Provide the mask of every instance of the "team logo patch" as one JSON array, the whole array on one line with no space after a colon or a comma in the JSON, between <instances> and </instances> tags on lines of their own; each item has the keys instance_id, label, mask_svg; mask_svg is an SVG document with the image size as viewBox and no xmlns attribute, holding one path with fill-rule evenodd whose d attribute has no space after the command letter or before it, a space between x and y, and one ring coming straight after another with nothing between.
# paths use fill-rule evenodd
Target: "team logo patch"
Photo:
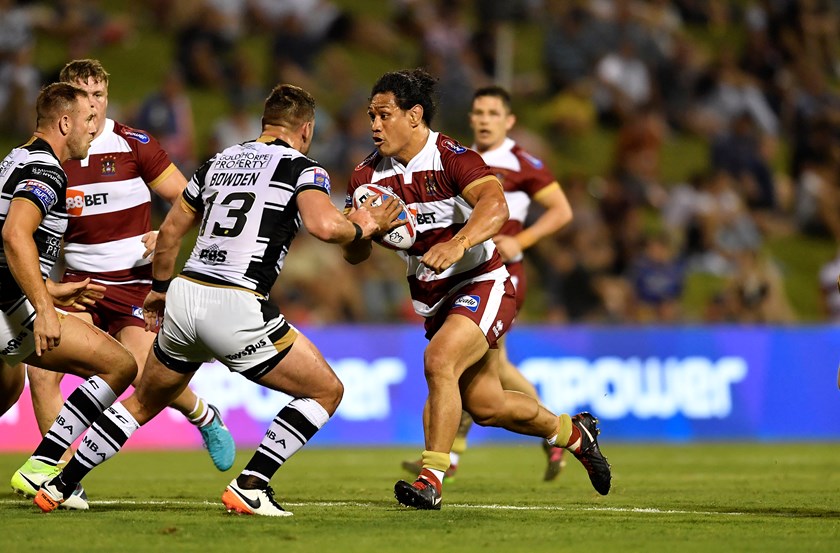
<instances>
[{"instance_id":1,"label":"team logo patch","mask_svg":"<svg viewBox=\"0 0 840 553\"><path fill-rule=\"evenodd\" d=\"M56 204L58 198L56 192L46 184L42 182L34 180L27 180L20 183L23 185L23 189L36 197L48 210Z\"/></svg>"},{"instance_id":2,"label":"team logo patch","mask_svg":"<svg viewBox=\"0 0 840 553\"><path fill-rule=\"evenodd\" d=\"M457 299L453 304L453 308L458 307L464 307L468 309L473 312L476 312L480 304L480 297L475 295L463 295Z\"/></svg>"},{"instance_id":3,"label":"team logo patch","mask_svg":"<svg viewBox=\"0 0 840 553\"><path fill-rule=\"evenodd\" d=\"M143 315L143 309L144 308L133 305L131 307L131 315L142 320L144 318Z\"/></svg>"},{"instance_id":4,"label":"team logo patch","mask_svg":"<svg viewBox=\"0 0 840 553\"><path fill-rule=\"evenodd\" d=\"M122 132L125 136L132 138L138 141L143 144L149 143L150 139L149 135L139 131L135 130L127 129L123 129Z\"/></svg>"},{"instance_id":5,"label":"team logo patch","mask_svg":"<svg viewBox=\"0 0 840 553\"><path fill-rule=\"evenodd\" d=\"M467 148L458 143L451 139L446 139L441 142L443 146L456 154L461 154L467 151Z\"/></svg>"},{"instance_id":6,"label":"team logo patch","mask_svg":"<svg viewBox=\"0 0 840 553\"><path fill-rule=\"evenodd\" d=\"M116 160L114 156L104 156L102 159L101 172L102 176L112 176L116 174Z\"/></svg>"},{"instance_id":7,"label":"team logo patch","mask_svg":"<svg viewBox=\"0 0 840 553\"><path fill-rule=\"evenodd\" d=\"M330 193L330 179L328 173L324 170L320 168L315 168L314 173L314 184L320 186L324 188Z\"/></svg>"},{"instance_id":8,"label":"team logo patch","mask_svg":"<svg viewBox=\"0 0 840 553\"><path fill-rule=\"evenodd\" d=\"M520 152L520 155L530 164L537 169L542 169L544 165L541 160L531 155L526 152Z\"/></svg>"}]
</instances>

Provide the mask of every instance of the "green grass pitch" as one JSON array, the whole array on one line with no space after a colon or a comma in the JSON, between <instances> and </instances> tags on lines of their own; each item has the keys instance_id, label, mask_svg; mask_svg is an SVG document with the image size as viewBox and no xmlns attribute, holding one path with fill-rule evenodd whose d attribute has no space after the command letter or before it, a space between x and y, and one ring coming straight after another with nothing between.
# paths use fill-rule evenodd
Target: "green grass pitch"
<instances>
[{"instance_id":1,"label":"green grass pitch","mask_svg":"<svg viewBox=\"0 0 840 553\"><path fill-rule=\"evenodd\" d=\"M224 474L214 470L204 451L124 452L94 471L84 482L92 505L91 511L41 514L34 505L7 490L0 493L0 549L3 553L40 551L65 552L81 551L308 552L526 552L586 551L591 552L811 552L840 550L840 443L644 445L611 444L606 439L602 445L614 468L613 491L605 498L592 491L584 470L572 457L557 482L542 483L543 456L538 445L473 446L463 458L457 479L444 487L444 505L440 512L419 512L400 507L393 498L393 483L403 477L398 462L418 455L412 448L307 448L294 457L272 480L280 502L296 516L282 519L228 515L218 500L226 484L246 463L251 452L240 450L234 469ZM25 454L0 454L0 472L6 480L25 459Z\"/></svg>"}]
</instances>

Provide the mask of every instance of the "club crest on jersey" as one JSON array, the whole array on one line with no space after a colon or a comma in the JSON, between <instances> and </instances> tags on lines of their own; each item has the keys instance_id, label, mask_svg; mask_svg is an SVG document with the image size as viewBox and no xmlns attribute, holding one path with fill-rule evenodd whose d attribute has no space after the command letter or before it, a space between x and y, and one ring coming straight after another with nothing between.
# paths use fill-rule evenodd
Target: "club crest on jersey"
<instances>
[{"instance_id":1,"label":"club crest on jersey","mask_svg":"<svg viewBox=\"0 0 840 553\"><path fill-rule=\"evenodd\" d=\"M480 297L475 295L463 295L457 299L453 304L453 308L458 307L464 307L475 313L480 305Z\"/></svg>"},{"instance_id":2,"label":"club crest on jersey","mask_svg":"<svg viewBox=\"0 0 840 553\"><path fill-rule=\"evenodd\" d=\"M150 139L148 135L142 132L136 130L128 129L123 129L122 132L125 136L132 138L138 141L143 144L149 143Z\"/></svg>"},{"instance_id":3,"label":"club crest on jersey","mask_svg":"<svg viewBox=\"0 0 840 553\"><path fill-rule=\"evenodd\" d=\"M102 176L112 176L116 174L116 160L114 156L104 156L102 159L101 172Z\"/></svg>"},{"instance_id":4,"label":"club crest on jersey","mask_svg":"<svg viewBox=\"0 0 840 553\"><path fill-rule=\"evenodd\" d=\"M445 139L441 142L443 146L456 154L461 154L468 150L467 148L458 143L451 139Z\"/></svg>"},{"instance_id":5,"label":"club crest on jersey","mask_svg":"<svg viewBox=\"0 0 840 553\"><path fill-rule=\"evenodd\" d=\"M54 190L44 183L36 180L27 180L20 183L23 185L23 189L33 195L45 206L49 209L51 207L57 202L57 195Z\"/></svg>"},{"instance_id":6,"label":"club crest on jersey","mask_svg":"<svg viewBox=\"0 0 840 553\"><path fill-rule=\"evenodd\" d=\"M434 171L426 171L424 175L424 186L425 190L428 195L437 195L437 185L435 173Z\"/></svg>"}]
</instances>

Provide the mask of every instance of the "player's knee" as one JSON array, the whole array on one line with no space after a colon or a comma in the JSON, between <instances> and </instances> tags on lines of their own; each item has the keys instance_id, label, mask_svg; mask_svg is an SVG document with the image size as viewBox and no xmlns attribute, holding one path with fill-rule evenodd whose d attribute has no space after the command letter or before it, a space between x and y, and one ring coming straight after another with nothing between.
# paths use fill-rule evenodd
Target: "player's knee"
<instances>
[{"instance_id":1,"label":"player's knee","mask_svg":"<svg viewBox=\"0 0 840 553\"><path fill-rule=\"evenodd\" d=\"M344 392L344 388L343 384L337 376L333 375L328 384L326 393L322 405L331 417L337 409L343 397Z\"/></svg>"},{"instance_id":2,"label":"player's knee","mask_svg":"<svg viewBox=\"0 0 840 553\"><path fill-rule=\"evenodd\" d=\"M55 390L59 389L60 383L64 374L29 365L26 368L31 390L36 393L46 392L50 390Z\"/></svg>"},{"instance_id":3,"label":"player's knee","mask_svg":"<svg viewBox=\"0 0 840 553\"><path fill-rule=\"evenodd\" d=\"M112 367L109 371L118 382L126 388L137 378L138 368L134 357L125 349L120 346L115 345L112 358L112 362L108 364Z\"/></svg>"},{"instance_id":4,"label":"player's knee","mask_svg":"<svg viewBox=\"0 0 840 553\"><path fill-rule=\"evenodd\" d=\"M436 349L427 348L424 354L424 373L427 380L441 378L450 377L454 375L454 367L451 360L452 355Z\"/></svg>"}]
</instances>

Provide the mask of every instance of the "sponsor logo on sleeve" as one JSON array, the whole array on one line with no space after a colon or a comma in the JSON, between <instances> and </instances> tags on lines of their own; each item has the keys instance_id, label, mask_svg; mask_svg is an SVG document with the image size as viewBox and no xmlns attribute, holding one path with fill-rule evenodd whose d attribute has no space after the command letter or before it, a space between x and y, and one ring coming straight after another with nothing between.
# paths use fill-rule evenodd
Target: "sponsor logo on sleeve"
<instances>
[{"instance_id":1,"label":"sponsor logo on sleeve","mask_svg":"<svg viewBox=\"0 0 840 553\"><path fill-rule=\"evenodd\" d=\"M324 169L316 167L314 170L314 184L321 187L325 188L327 192L330 192L330 179L328 173Z\"/></svg>"},{"instance_id":2,"label":"sponsor logo on sleeve","mask_svg":"<svg viewBox=\"0 0 840 553\"><path fill-rule=\"evenodd\" d=\"M145 133L136 130L128 129L123 129L122 134L128 137L138 141L143 144L148 144L150 141L150 137Z\"/></svg>"},{"instance_id":3,"label":"sponsor logo on sleeve","mask_svg":"<svg viewBox=\"0 0 840 553\"><path fill-rule=\"evenodd\" d=\"M377 151L375 150L369 154L365 159L358 164L355 168L356 171L360 170L367 166L373 160L377 153Z\"/></svg>"},{"instance_id":4,"label":"sponsor logo on sleeve","mask_svg":"<svg viewBox=\"0 0 840 553\"><path fill-rule=\"evenodd\" d=\"M57 186L62 187L65 185L63 175L60 175L57 168L40 168L36 166L30 167L31 175L37 178L41 178L44 177L51 180L56 183Z\"/></svg>"},{"instance_id":5,"label":"sponsor logo on sleeve","mask_svg":"<svg viewBox=\"0 0 840 553\"><path fill-rule=\"evenodd\" d=\"M467 148L458 143L451 139L445 139L441 142L443 146L456 154L461 154L467 151Z\"/></svg>"},{"instance_id":6,"label":"sponsor logo on sleeve","mask_svg":"<svg viewBox=\"0 0 840 553\"><path fill-rule=\"evenodd\" d=\"M544 165L542 161L539 159L526 152L523 151L519 153L524 159L536 169L542 169Z\"/></svg>"},{"instance_id":7,"label":"sponsor logo on sleeve","mask_svg":"<svg viewBox=\"0 0 840 553\"><path fill-rule=\"evenodd\" d=\"M456 299L453 304L453 308L459 307L463 307L468 309L473 312L476 312L479 306L480 302L480 297L475 295L463 295Z\"/></svg>"},{"instance_id":8,"label":"sponsor logo on sleeve","mask_svg":"<svg viewBox=\"0 0 840 553\"><path fill-rule=\"evenodd\" d=\"M58 198L56 192L46 184L42 182L34 180L27 180L22 182L22 189L34 195L46 208L48 210L56 204Z\"/></svg>"}]
</instances>

